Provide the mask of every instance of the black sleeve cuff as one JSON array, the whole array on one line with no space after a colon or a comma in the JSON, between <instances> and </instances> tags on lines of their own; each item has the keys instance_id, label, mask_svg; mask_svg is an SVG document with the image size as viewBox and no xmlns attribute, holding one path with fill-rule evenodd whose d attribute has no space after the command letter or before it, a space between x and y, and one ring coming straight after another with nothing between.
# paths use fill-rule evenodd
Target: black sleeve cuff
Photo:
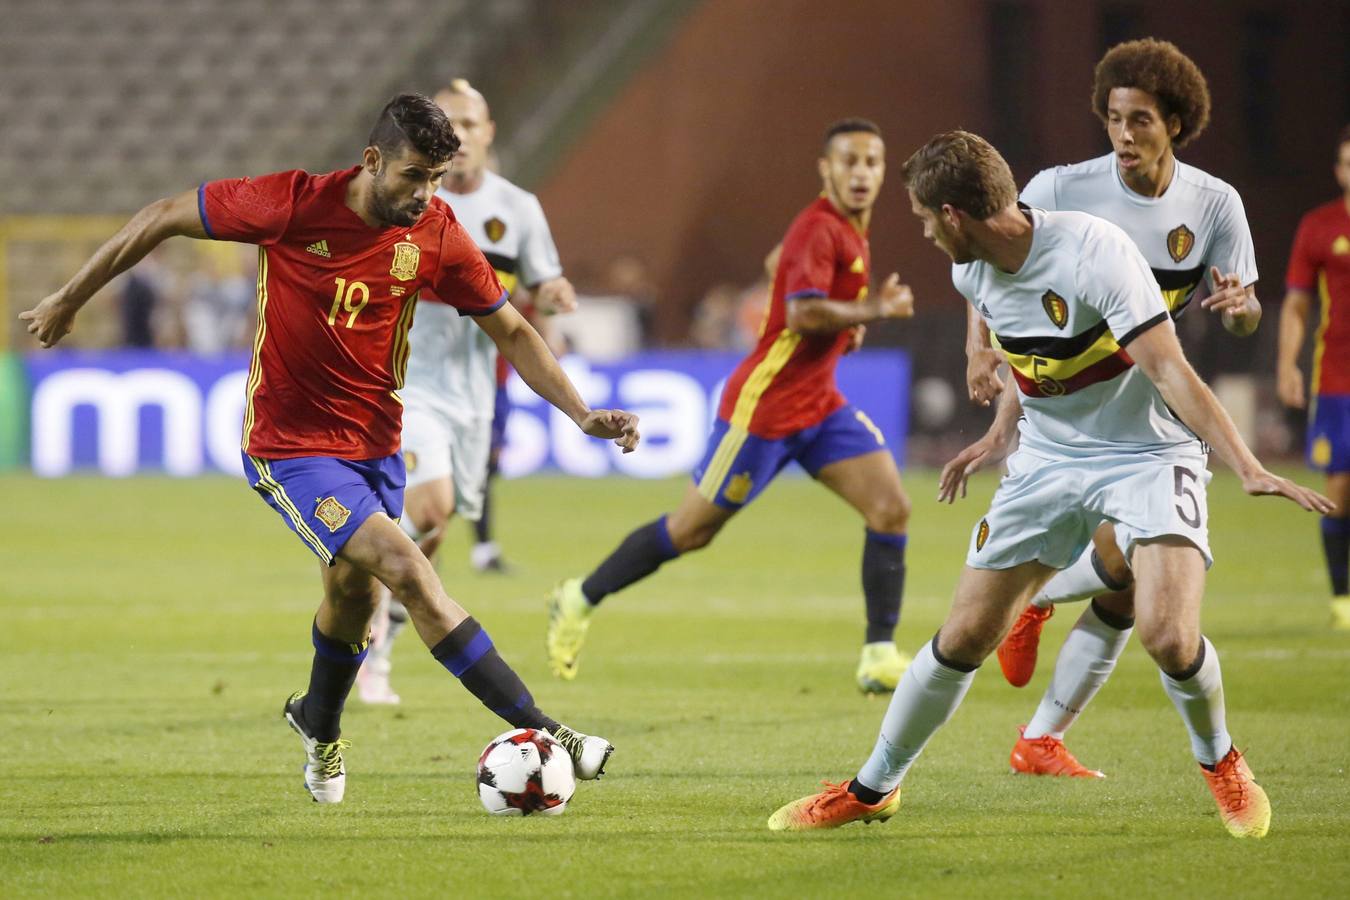
<instances>
[{"instance_id":1,"label":"black sleeve cuff","mask_svg":"<svg viewBox=\"0 0 1350 900\"><path fill-rule=\"evenodd\" d=\"M1165 311L1151 318L1132 329L1123 336L1117 338L1117 343L1119 347L1124 348L1138 336L1156 326L1169 319L1169 313Z\"/></svg>"}]
</instances>

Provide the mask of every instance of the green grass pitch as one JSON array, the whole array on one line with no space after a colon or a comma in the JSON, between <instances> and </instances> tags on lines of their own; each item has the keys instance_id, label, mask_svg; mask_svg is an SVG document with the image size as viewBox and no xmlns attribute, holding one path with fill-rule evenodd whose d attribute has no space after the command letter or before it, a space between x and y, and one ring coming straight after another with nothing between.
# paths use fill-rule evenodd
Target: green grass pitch
<instances>
[{"instance_id":1,"label":"green grass pitch","mask_svg":"<svg viewBox=\"0 0 1350 900\"><path fill-rule=\"evenodd\" d=\"M859 696L851 678L863 626L857 567L863 528L847 507L804 478L784 478L707 549L606 603L596 621L575 683L551 680L542 654L545 592L556 579L588 570L630 529L674 505L683 483L537 478L504 484L499 496L503 542L520 567L510 578L469 574L463 525L455 528L441 568L450 593L476 614L551 714L618 745L608 778L582 786L560 819L492 819L479 808L472 779L477 753L505 726L453 682L409 632L394 652L400 709L348 707L348 800L337 808L313 805L300 783L301 749L279 715L283 699L307 679L309 622L319 589L317 560L242 483L223 478L192 481L0 478L4 507L0 564L0 895L13 896L501 896L529 891L545 896L1343 897L1350 874L1350 634L1330 632L1316 519L1281 501L1243 498L1232 476L1220 472L1210 491L1215 556L1205 610L1206 631L1221 652L1231 729L1272 799L1275 819L1265 842L1239 842L1226 835L1192 759L1184 730L1137 641L1068 741L1081 760L1109 773L1102 783L1013 777L1006 755L1049 678L1049 660L1078 611L1066 607L1049 623L1040 671L1026 690L1009 688L990 660L963 706L910 772L901 813L887 824L806 835L771 835L764 820L780 804L854 772L871 748L886 702ZM941 623L970 532L995 484L983 475L962 505L939 507L931 471L906 474L915 501L900 646L913 652Z\"/></svg>"}]
</instances>

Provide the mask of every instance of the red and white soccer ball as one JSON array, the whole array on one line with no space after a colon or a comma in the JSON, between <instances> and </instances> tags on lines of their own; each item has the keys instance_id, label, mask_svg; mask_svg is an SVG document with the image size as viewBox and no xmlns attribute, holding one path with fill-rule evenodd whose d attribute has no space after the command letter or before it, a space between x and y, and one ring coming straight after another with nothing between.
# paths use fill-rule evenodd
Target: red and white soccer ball
<instances>
[{"instance_id":1,"label":"red and white soccer ball","mask_svg":"<svg viewBox=\"0 0 1350 900\"><path fill-rule=\"evenodd\" d=\"M576 787L572 760L563 746L546 731L531 729L517 729L500 735L489 743L480 756L477 771L477 785L480 800L487 811L495 815L520 816L535 814L558 815L563 812Z\"/></svg>"}]
</instances>

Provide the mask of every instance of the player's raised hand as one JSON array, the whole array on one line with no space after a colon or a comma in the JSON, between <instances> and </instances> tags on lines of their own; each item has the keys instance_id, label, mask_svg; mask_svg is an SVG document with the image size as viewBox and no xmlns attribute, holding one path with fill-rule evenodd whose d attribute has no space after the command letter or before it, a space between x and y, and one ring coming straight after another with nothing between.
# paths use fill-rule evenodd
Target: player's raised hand
<instances>
[{"instance_id":1,"label":"player's raised hand","mask_svg":"<svg viewBox=\"0 0 1350 900\"><path fill-rule=\"evenodd\" d=\"M574 287L567 278L560 276L540 283L533 290L534 305L541 313L548 314L570 313L578 306Z\"/></svg>"},{"instance_id":2,"label":"player's raised hand","mask_svg":"<svg viewBox=\"0 0 1350 900\"><path fill-rule=\"evenodd\" d=\"M883 283L878 294L878 318L911 318L914 313L914 299L910 287L900 283L898 273L891 273Z\"/></svg>"},{"instance_id":3,"label":"player's raised hand","mask_svg":"<svg viewBox=\"0 0 1350 900\"><path fill-rule=\"evenodd\" d=\"M1201 301L1201 307L1213 312L1227 312L1238 317L1248 311L1249 296L1238 275L1233 273L1223 274L1217 267L1211 266L1210 277L1213 288L1211 293Z\"/></svg>"},{"instance_id":4,"label":"player's raised hand","mask_svg":"<svg viewBox=\"0 0 1350 900\"><path fill-rule=\"evenodd\" d=\"M1255 496L1268 495L1284 497L1298 504L1306 510L1327 515L1335 510L1335 504L1327 497L1311 489L1302 486L1290 480L1261 469L1254 475L1243 477L1243 489L1247 494Z\"/></svg>"},{"instance_id":5,"label":"player's raised hand","mask_svg":"<svg viewBox=\"0 0 1350 900\"><path fill-rule=\"evenodd\" d=\"M844 350L845 355L858 351L863 345L866 332L866 325L857 325L849 329L849 341Z\"/></svg>"},{"instance_id":6,"label":"player's raised hand","mask_svg":"<svg viewBox=\"0 0 1350 900\"><path fill-rule=\"evenodd\" d=\"M636 414L622 410L600 409L590 411L580 424L581 430L591 436L611 439L626 453L632 452L637 447L640 440L638 425L639 418Z\"/></svg>"},{"instance_id":7,"label":"player's raised hand","mask_svg":"<svg viewBox=\"0 0 1350 900\"><path fill-rule=\"evenodd\" d=\"M938 502L953 503L957 496L958 487L962 500L966 497L967 483L970 476L992 462L1000 449L990 437L987 435L964 449L955 457L945 465L940 475Z\"/></svg>"},{"instance_id":8,"label":"player's raised hand","mask_svg":"<svg viewBox=\"0 0 1350 900\"><path fill-rule=\"evenodd\" d=\"M1004 385L996 372L1003 361L1003 354L991 347L982 347L968 354L967 376L968 394L971 401L986 407L1000 395Z\"/></svg>"},{"instance_id":9,"label":"player's raised hand","mask_svg":"<svg viewBox=\"0 0 1350 900\"><path fill-rule=\"evenodd\" d=\"M1277 393L1281 402L1289 408L1302 409L1306 407L1305 381L1301 370L1295 365L1286 366L1282 365L1277 368Z\"/></svg>"},{"instance_id":10,"label":"player's raised hand","mask_svg":"<svg viewBox=\"0 0 1350 900\"><path fill-rule=\"evenodd\" d=\"M33 308L20 314L19 319L26 323L27 332L35 336L43 348L51 348L71 331L78 306L64 302L56 295L50 295Z\"/></svg>"}]
</instances>

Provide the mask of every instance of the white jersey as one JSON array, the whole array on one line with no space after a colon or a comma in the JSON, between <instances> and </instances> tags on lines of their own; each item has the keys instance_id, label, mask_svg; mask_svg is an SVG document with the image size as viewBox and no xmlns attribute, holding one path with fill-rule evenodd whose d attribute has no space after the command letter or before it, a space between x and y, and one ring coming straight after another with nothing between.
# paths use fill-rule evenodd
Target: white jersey
<instances>
[{"instance_id":1,"label":"white jersey","mask_svg":"<svg viewBox=\"0 0 1350 900\"><path fill-rule=\"evenodd\" d=\"M491 418L496 387L496 347L469 316L461 316L453 307L429 301L419 304L410 334L410 353L402 396L404 403L430 409L463 424ZM436 195L450 205L456 217L493 266L504 287L513 294L520 282L530 287L562 275L559 256L537 197L493 172L485 171L483 183L473 193L457 194L442 188Z\"/></svg>"},{"instance_id":2,"label":"white jersey","mask_svg":"<svg viewBox=\"0 0 1350 900\"><path fill-rule=\"evenodd\" d=\"M1007 356L1022 396L1021 445L1045 455L1083 457L1186 448L1191 453L1199 445L1194 435L1171 412L1150 380L1134 364L1124 349L1135 336L1153 327L1173 327L1146 261L1124 231L1106 220L1083 213L1026 209L1034 228L1030 253L1019 271L1011 275L984 261L953 265L953 283L983 318Z\"/></svg>"},{"instance_id":3,"label":"white jersey","mask_svg":"<svg viewBox=\"0 0 1350 900\"><path fill-rule=\"evenodd\" d=\"M1175 319L1185 309L1212 265L1225 274L1236 273L1245 287L1258 279L1251 234L1240 197L1232 186L1194 167L1176 161L1172 180L1163 196L1149 199L1125 186L1114 153L1084 162L1043 170L1030 180L1020 196L1024 204L1048 210L1082 211L1105 219L1122 228L1142 253L1164 295L1169 310Z\"/></svg>"}]
</instances>

